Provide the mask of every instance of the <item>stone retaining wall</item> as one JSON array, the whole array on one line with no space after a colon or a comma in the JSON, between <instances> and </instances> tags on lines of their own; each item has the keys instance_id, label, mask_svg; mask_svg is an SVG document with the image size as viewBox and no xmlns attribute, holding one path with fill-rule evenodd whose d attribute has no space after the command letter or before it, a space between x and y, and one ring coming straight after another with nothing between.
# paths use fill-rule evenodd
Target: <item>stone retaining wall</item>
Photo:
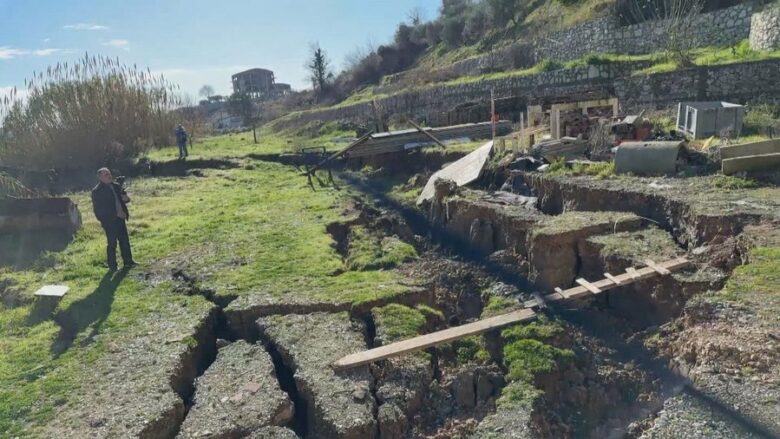
<instances>
[{"instance_id":1,"label":"stone retaining wall","mask_svg":"<svg viewBox=\"0 0 780 439\"><path fill-rule=\"evenodd\" d=\"M499 78L469 83L433 86L375 100L385 115L399 114L412 115L424 118L432 125L443 124L439 116L460 104L471 102L480 103L488 102L492 88L497 98L517 97L518 110L524 111L524 103L531 97L550 97L589 92L605 93L619 98L623 111L636 111L642 108L660 108L688 100L727 100L739 102L752 101L776 101L780 95L780 59L716 66L699 67L672 72L648 75L630 75L638 66L620 64L594 65L541 73L537 75ZM347 106L295 113L274 123L281 128L296 126L314 121L350 120L357 122L364 121L368 115L373 114L370 101Z\"/></svg>"},{"instance_id":2,"label":"stone retaining wall","mask_svg":"<svg viewBox=\"0 0 780 439\"><path fill-rule=\"evenodd\" d=\"M623 26L614 14L588 21L564 30L545 35L530 43L517 43L495 49L488 53L456 62L427 74L434 82L463 76L478 75L483 73L528 67L544 59L559 61L570 61L591 54L605 53L624 54L640 54L656 52L664 48L663 36L668 25L665 20L651 21L633 25ZM759 50L770 50L780 45L780 27L777 20L780 12L771 8L766 11L754 14L756 8L752 2L742 4L696 16L686 38L692 40L692 47L723 46L733 45L750 37L752 48L754 39ZM379 87L383 93L394 91L393 85L402 83L405 75L414 74L413 70L394 75L388 88Z\"/></svg>"},{"instance_id":3,"label":"stone retaining wall","mask_svg":"<svg viewBox=\"0 0 780 439\"><path fill-rule=\"evenodd\" d=\"M773 6L768 7L764 10L753 15L751 20L750 43L750 47L755 50L763 50L767 51L780 49L780 4L775 3Z\"/></svg>"}]
</instances>

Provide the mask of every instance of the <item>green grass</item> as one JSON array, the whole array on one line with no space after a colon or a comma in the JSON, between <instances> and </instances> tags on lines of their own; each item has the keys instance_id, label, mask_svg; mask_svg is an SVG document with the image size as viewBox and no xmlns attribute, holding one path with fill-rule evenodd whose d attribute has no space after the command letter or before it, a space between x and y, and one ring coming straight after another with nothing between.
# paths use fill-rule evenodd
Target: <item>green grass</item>
<instances>
[{"instance_id":1,"label":"green grass","mask_svg":"<svg viewBox=\"0 0 780 439\"><path fill-rule=\"evenodd\" d=\"M255 169L204 170L205 178L132 178L127 184L132 200L129 227L134 253L141 264L116 286L105 286L104 235L93 217L88 192L70 194L82 212L84 226L64 251L48 256L53 266L41 270L1 270L0 277L16 282L14 286L29 302L32 292L44 284L66 284L72 288L57 308L72 313L80 329L74 345L58 356L54 353L59 327L49 319L31 321L32 305L0 309L0 422L0 436L14 436L52 420L60 406L77 405L96 376L89 367L105 355L107 346L120 346L150 331L165 335L160 323L182 328L193 322L192 316L211 306L202 297L173 294L168 276L172 267L184 265L188 272L199 274L204 285L215 290L217 295L239 296L257 302L336 302L359 303L409 292L409 280L390 270L349 271L334 275L344 264L324 226L341 219L345 200L351 196L348 190L318 187L316 192L309 188L305 178L293 168L269 162L253 162ZM203 149L193 151L208 157L278 150L283 140L267 138L260 146L249 145L235 135L204 140ZM415 254L406 244L380 241L383 261L401 261ZM155 158L165 158L168 150L155 151ZM149 281L140 274L147 271L153 274ZM87 342L94 331L96 342Z\"/></svg>"},{"instance_id":2,"label":"green grass","mask_svg":"<svg viewBox=\"0 0 780 439\"><path fill-rule=\"evenodd\" d=\"M614 162L579 163L575 163L572 167L567 167L565 159L561 158L552 162L546 172L551 175L568 175L577 176L586 175L595 176L601 179L609 178L615 175L615 167Z\"/></svg>"},{"instance_id":3,"label":"green grass","mask_svg":"<svg viewBox=\"0 0 780 439\"><path fill-rule=\"evenodd\" d=\"M751 179L732 176L718 175L714 177L713 185L716 187L724 189L733 190L749 189L754 188L758 185L756 181Z\"/></svg>"},{"instance_id":4,"label":"green grass","mask_svg":"<svg viewBox=\"0 0 780 439\"><path fill-rule=\"evenodd\" d=\"M417 258L417 253L414 247L402 241L396 237L388 237L380 238L374 235L366 228L362 226L355 226L350 229L348 251L346 259L346 266L351 270L364 270L382 268L391 268Z\"/></svg>"},{"instance_id":5,"label":"green grass","mask_svg":"<svg viewBox=\"0 0 780 439\"><path fill-rule=\"evenodd\" d=\"M531 384L537 374L549 373L566 362L573 360L574 354L571 350L558 348L545 342L563 330L561 326L553 322L544 320L524 325L519 325L511 327L502 331L502 336L505 340L504 353L504 361L508 371L507 378L511 381L521 381Z\"/></svg>"},{"instance_id":6,"label":"green grass","mask_svg":"<svg viewBox=\"0 0 780 439\"><path fill-rule=\"evenodd\" d=\"M410 338L418 335L425 325L427 320L425 315L420 310L399 304L391 304L386 306L372 309L372 311L377 329L377 336L381 337L384 342L392 342Z\"/></svg>"},{"instance_id":7,"label":"green grass","mask_svg":"<svg viewBox=\"0 0 780 439\"><path fill-rule=\"evenodd\" d=\"M720 65L744 62L756 61L780 58L780 50L772 51L758 51L750 49L748 40L746 39L736 45L731 47L722 48L716 47L710 47L698 49L691 51L692 63L697 66ZM654 64L646 68L635 71L634 75L642 75L669 72L677 70L680 67L667 57L663 56L663 53L657 53Z\"/></svg>"}]
</instances>

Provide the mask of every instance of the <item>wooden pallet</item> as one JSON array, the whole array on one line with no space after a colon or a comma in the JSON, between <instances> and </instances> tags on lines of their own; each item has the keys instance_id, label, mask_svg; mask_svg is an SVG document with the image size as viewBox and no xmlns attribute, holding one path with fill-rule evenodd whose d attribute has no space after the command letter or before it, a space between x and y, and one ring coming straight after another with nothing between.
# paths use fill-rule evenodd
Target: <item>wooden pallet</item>
<instances>
[{"instance_id":1,"label":"wooden pallet","mask_svg":"<svg viewBox=\"0 0 780 439\"><path fill-rule=\"evenodd\" d=\"M338 370L348 369L411 352L417 351L465 337L482 333L515 323L533 320L537 314L532 308L544 307L546 302L575 299L590 295L595 295L616 287L628 285L637 281L659 276L669 275L671 272L687 266L690 262L683 257L659 263L646 259L646 267L637 269L629 268L624 274L616 275L605 273L605 278L591 283L583 279L577 279L578 286L564 290L556 288L554 293L543 296L537 295L534 299L524 302L524 309L517 310L512 312L420 336L368 350L348 355L334 362L332 366Z\"/></svg>"}]
</instances>

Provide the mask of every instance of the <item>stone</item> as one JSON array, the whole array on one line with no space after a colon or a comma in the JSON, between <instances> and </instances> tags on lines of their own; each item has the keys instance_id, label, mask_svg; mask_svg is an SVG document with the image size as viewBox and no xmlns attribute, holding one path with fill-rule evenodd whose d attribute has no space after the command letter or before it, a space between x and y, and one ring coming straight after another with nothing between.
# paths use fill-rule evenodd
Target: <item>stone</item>
<instances>
[{"instance_id":1,"label":"stone","mask_svg":"<svg viewBox=\"0 0 780 439\"><path fill-rule=\"evenodd\" d=\"M236 435L244 435L259 428L274 425L285 425L292 420L294 409L289 397L279 386L271 357L261 346L250 344L244 341L238 341L219 350L216 360L195 382L195 393L192 407L181 428L179 438L192 438L202 436L202 432L207 428L214 436L225 437Z\"/></svg>"},{"instance_id":2,"label":"stone","mask_svg":"<svg viewBox=\"0 0 780 439\"><path fill-rule=\"evenodd\" d=\"M262 339L278 352L285 366L294 372L295 383L300 395L306 402L308 432L316 432L318 438L328 439L333 438L356 439L376 436L377 423L374 417L375 399L368 390L375 384L367 365L336 373L330 364L345 355L367 349L363 332L354 326L347 312L333 313L294 314L267 316L256 321ZM362 399L355 398L362 395Z\"/></svg>"}]
</instances>

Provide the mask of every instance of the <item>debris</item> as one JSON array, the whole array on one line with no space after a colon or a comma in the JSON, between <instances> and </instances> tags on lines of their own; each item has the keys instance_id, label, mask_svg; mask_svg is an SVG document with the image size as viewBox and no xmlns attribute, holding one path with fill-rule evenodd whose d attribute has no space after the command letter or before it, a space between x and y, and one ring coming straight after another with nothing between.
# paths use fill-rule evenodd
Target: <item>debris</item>
<instances>
[{"instance_id":1,"label":"debris","mask_svg":"<svg viewBox=\"0 0 780 439\"><path fill-rule=\"evenodd\" d=\"M615 169L617 173L626 173L630 172L639 175L673 174L677 172L679 166L685 163L687 157L684 141L670 141L666 142L650 141L648 142L625 142L618 146L615 155Z\"/></svg>"},{"instance_id":2,"label":"debris","mask_svg":"<svg viewBox=\"0 0 780 439\"><path fill-rule=\"evenodd\" d=\"M516 206L520 206L534 208L538 199L537 197L524 196L505 191L498 191L484 195L481 199L487 201L500 204Z\"/></svg>"},{"instance_id":3,"label":"debris","mask_svg":"<svg viewBox=\"0 0 780 439\"><path fill-rule=\"evenodd\" d=\"M722 171L724 174L728 175L744 171L751 171L775 169L780 168L780 139L773 139L771 140L728 146L720 148Z\"/></svg>"},{"instance_id":4,"label":"debris","mask_svg":"<svg viewBox=\"0 0 780 439\"><path fill-rule=\"evenodd\" d=\"M40 297L47 297L60 299L69 291L70 287L63 285L47 285L42 287L34 293L35 296Z\"/></svg>"},{"instance_id":5,"label":"debris","mask_svg":"<svg viewBox=\"0 0 780 439\"><path fill-rule=\"evenodd\" d=\"M466 185L478 179L491 154L493 146L493 142L489 141L481 147L446 167L438 171L431 176L417 200L418 205L434 197L435 189L435 182L439 179L448 179L454 181L458 187Z\"/></svg>"},{"instance_id":6,"label":"debris","mask_svg":"<svg viewBox=\"0 0 780 439\"><path fill-rule=\"evenodd\" d=\"M541 157L550 162L562 157L566 160L578 158L583 158L587 147L587 142L579 138L567 137L545 141L535 144L532 148L534 156Z\"/></svg>"},{"instance_id":7,"label":"debris","mask_svg":"<svg viewBox=\"0 0 780 439\"><path fill-rule=\"evenodd\" d=\"M405 130L373 134L366 142L353 149L347 154L348 158L353 158L400 152L421 148L432 143L429 134L442 141L454 138L466 137L474 139L491 138L492 126L491 122L478 123L432 128L422 128L426 133L422 133L416 128ZM496 123L496 128L499 135L503 135L511 132L511 121L500 121Z\"/></svg>"},{"instance_id":8,"label":"debris","mask_svg":"<svg viewBox=\"0 0 780 439\"><path fill-rule=\"evenodd\" d=\"M711 136L721 136L725 131L736 137L740 136L745 112L744 106L720 101L708 101L706 102L682 102L678 104L677 121L677 128L695 139L705 138Z\"/></svg>"}]
</instances>

